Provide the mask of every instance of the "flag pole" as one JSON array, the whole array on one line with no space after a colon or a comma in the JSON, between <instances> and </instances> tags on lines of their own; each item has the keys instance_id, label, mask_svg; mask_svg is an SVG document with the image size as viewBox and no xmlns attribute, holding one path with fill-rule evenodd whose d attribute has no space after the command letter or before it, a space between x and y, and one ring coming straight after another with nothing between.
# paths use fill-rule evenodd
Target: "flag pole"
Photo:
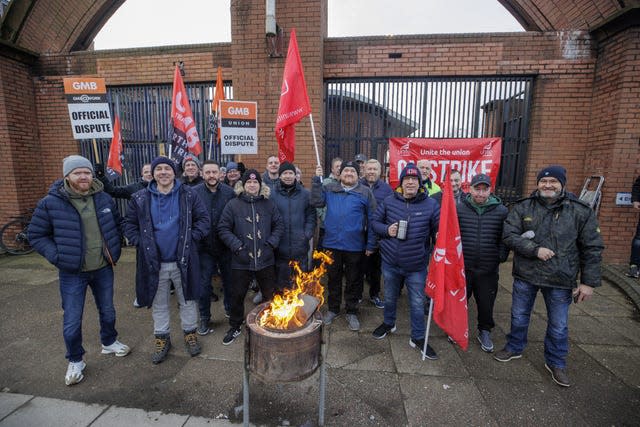
<instances>
[{"instance_id":1,"label":"flag pole","mask_svg":"<svg viewBox=\"0 0 640 427\"><path fill-rule=\"evenodd\" d=\"M424 340L425 342L422 353L422 361L424 361L426 357L426 352L428 344L429 335L431 323L433 308L433 298L430 298L430 304L427 323L426 327L425 338Z\"/></svg>"},{"instance_id":2,"label":"flag pole","mask_svg":"<svg viewBox=\"0 0 640 427\"><path fill-rule=\"evenodd\" d=\"M315 151L317 161L317 165L321 165L320 160L317 142L316 137L315 127L314 125L312 113L309 114L310 120L312 133Z\"/></svg>"}]
</instances>

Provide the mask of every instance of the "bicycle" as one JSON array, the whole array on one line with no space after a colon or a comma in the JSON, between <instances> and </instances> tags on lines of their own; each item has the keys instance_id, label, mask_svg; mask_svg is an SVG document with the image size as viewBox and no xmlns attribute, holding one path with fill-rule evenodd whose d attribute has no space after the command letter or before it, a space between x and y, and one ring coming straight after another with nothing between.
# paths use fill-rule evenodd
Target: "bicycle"
<instances>
[{"instance_id":1,"label":"bicycle","mask_svg":"<svg viewBox=\"0 0 640 427\"><path fill-rule=\"evenodd\" d=\"M0 247L10 254L18 255L22 255L30 253L34 250L29 243L27 233L27 229L29 225L34 209L30 209L19 216L15 216L0 229Z\"/></svg>"}]
</instances>

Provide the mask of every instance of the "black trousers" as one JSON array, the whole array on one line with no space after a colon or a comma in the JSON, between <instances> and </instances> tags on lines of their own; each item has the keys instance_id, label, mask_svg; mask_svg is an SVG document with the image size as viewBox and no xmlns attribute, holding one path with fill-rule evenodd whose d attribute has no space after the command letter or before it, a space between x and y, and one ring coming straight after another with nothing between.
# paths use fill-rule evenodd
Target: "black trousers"
<instances>
[{"instance_id":1,"label":"black trousers","mask_svg":"<svg viewBox=\"0 0 640 427\"><path fill-rule=\"evenodd\" d=\"M363 274L369 284L369 298L378 297L381 289L381 260L380 251L377 250L369 256L363 255Z\"/></svg>"},{"instance_id":2,"label":"black trousers","mask_svg":"<svg viewBox=\"0 0 640 427\"><path fill-rule=\"evenodd\" d=\"M274 266L270 266L258 271L232 269L232 275L231 298L230 317L229 322L231 327L240 328L244 319L244 301L251 282L254 277L254 274L263 296L263 301L268 301L272 299L276 288L276 276Z\"/></svg>"},{"instance_id":3,"label":"black trousers","mask_svg":"<svg viewBox=\"0 0 640 427\"><path fill-rule=\"evenodd\" d=\"M293 268L289 266L290 259L284 258L276 257L275 269L277 280L277 284L278 290L291 287L291 278L294 272ZM294 258L294 261L298 261L301 269L305 272L309 272L308 265L308 258L306 252L305 254Z\"/></svg>"},{"instance_id":4,"label":"black trousers","mask_svg":"<svg viewBox=\"0 0 640 427\"><path fill-rule=\"evenodd\" d=\"M328 268L328 306L329 310L335 313L339 313L341 309L343 288L342 284L344 275L346 282L344 290L344 296L346 304L346 312L349 314L356 314L358 302L362 294L363 283L362 280L362 262L363 252L354 252L329 249L333 254L334 262Z\"/></svg>"},{"instance_id":5,"label":"black trousers","mask_svg":"<svg viewBox=\"0 0 640 427\"><path fill-rule=\"evenodd\" d=\"M495 325L493 317L493 309L497 293L499 276L498 271L487 273L477 273L471 270L465 270L466 277L467 297L469 299L473 296L476 302L478 315L478 330L484 330L491 331Z\"/></svg>"}]
</instances>

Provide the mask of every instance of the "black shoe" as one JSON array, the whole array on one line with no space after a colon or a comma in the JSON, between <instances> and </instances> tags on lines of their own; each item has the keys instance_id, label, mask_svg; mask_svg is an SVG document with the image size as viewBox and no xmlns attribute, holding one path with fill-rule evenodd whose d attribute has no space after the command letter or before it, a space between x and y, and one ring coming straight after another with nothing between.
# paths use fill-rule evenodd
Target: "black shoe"
<instances>
[{"instance_id":1,"label":"black shoe","mask_svg":"<svg viewBox=\"0 0 640 427\"><path fill-rule=\"evenodd\" d=\"M570 382L567 374L565 369L560 368L556 367L551 367L545 363L545 368L549 371L554 382L559 385L563 387L570 387Z\"/></svg>"},{"instance_id":2,"label":"black shoe","mask_svg":"<svg viewBox=\"0 0 640 427\"><path fill-rule=\"evenodd\" d=\"M185 332L184 335L185 348L187 352L192 357L193 357L201 353L201 347L197 339L196 332L194 329L193 331Z\"/></svg>"},{"instance_id":3,"label":"black shoe","mask_svg":"<svg viewBox=\"0 0 640 427\"><path fill-rule=\"evenodd\" d=\"M152 364L159 364L165 360L171 347L171 342L169 334L160 334L155 336L155 351L152 355Z\"/></svg>"},{"instance_id":4,"label":"black shoe","mask_svg":"<svg viewBox=\"0 0 640 427\"><path fill-rule=\"evenodd\" d=\"M392 333L396 331L396 327L395 325L391 326L384 323L381 324L381 325L374 330L372 334L375 339L381 339L385 337L388 333Z\"/></svg>"},{"instance_id":5,"label":"black shoe","mask_svg":"<svg viewBox=\"0 0 640 427\"><path fill-rule=\"evenodd\" d=\"M627 276L632 278L636 278L636 279L640 277L640 271L637 265L632 264L632 265L629 266L629 270L627 274L626 273Z\"/></svg>"},{"instance_id":6,"label":"black shoe","mask_svg":"<svg viewBox=\"0 0 640 427\"><path fill-rule=\"evenodd\" d=\"M208 334L213 332L213 329L209 327L209 324L210 320L208 319L200 319L200 324L196 332L197 332L198 335L204 336Z\"/></svg>"},{"instance_id":7,"label":"black shoe","mask_svg":"<svg viewBox=\"0 0 640 427\"><path fill-rule=\"evenodd\" d=\"M425 341L424 339L416 339L410 338L409 344L412 348L416 348L422 353L424 347ZM434 349L428 344L427 345L425 357L430 360L438 360L438 357Z\"/></svg>"},{"instance_id":8,"label":"black shoe","mask_svg":"<svg viewBox=\"0 0 640 427\"><path fill-rule=\"evenodd\" d=\"M223 340L223 345L230 345L241 333L241 332L240 328L231 327L227 332L224 337Z\"/></svg>"},{"instance_id":9,"label":"black shoe","mask_svg":"<svg viewBox=\"0 0 640 427\"><path fill-rule=\"evenodd\" d=\"M506 348L501 350L494 355L494 359L501 362L507 362L514 359L518 359L522 357L522 353L515 353L508 351Z\"/></svg>"}]
</instances>

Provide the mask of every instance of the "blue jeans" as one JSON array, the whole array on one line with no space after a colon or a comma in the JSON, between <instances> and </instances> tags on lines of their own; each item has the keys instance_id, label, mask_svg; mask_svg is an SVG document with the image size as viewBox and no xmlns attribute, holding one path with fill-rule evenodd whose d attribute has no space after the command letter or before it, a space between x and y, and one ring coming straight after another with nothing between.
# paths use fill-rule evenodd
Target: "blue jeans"
<instances>
[{"instance_id":1,"label":"blue jeans","mask_svg":"<svg viewBox=\"0 0 640 427\"><path fill-rule=\"evenodd\" d=\"M116 315L113 303L113 271L111 265L91 272L71 273L59 271L60 290L63 312L63 335L67 351L65 357L71 362L80 362L85 351L82 345L82 320L87 287L91 288L99 315L101 344L108 346L114 343L117 337L117 332L115 328Z\"/></svg>"},{"instance_id":2,"label":"blue jeans","mask_svg":"<svg viewBox=\"0 0 640 427\"><path fill-rule=\"evenodd\" d=\"M538 291L542 293L546 305L548 321L544 342L544 350L545 362L551 367L566 368L566 357L568 353L568 313L572 298L572 289L540 287L514 278L513 288L511 316L511 330L507 337L506 349L513 353L522 353L527 344L527 336L531 313Z\"/></svg>"},{"instance_id":3,"label":"blue jeans","mask_svg":"<svg viewBox=\"0 0 640 427\"><path fill-rule=\"evenodd\" d=\"M393 266L383 261L382 264L382 272L384 280L385 293L384 304L384 323L388 325L395 325L396 321L397 300L401 287L404 283L407 289L410 307L411 334L411 338L416 339L424 339L425 333L425 324L424 311L425 297L424 292L427 269L414 272L406 272L396 266Z\"/></svg>"}]
</instances>

